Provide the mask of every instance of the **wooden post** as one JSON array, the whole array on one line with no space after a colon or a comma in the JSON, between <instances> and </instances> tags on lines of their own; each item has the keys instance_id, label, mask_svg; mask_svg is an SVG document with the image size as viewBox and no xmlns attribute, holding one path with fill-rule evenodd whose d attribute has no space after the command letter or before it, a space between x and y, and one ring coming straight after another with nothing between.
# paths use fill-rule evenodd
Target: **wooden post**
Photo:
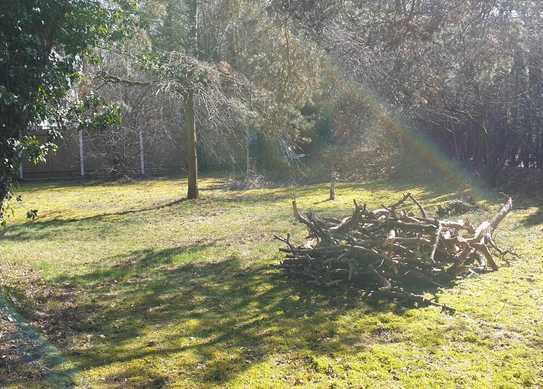
<instances>
[{"instance_id":1,"label":"wooden post","mask_svg":"<svg viewBox=\"0 0 543 389\"><path fill-rule=\"evenodd\" d=\"M140 171L142 176L145 176L145 167L144 148L144 144L143 131L140 127L139 134L139 138L140 158Z\"/></svg>"},{"instance_id":2,"label":"wooden post","mask_svg":"<svg viewBox=\"0 0 543 389\"><path fill-rule=\"evenodd\" d=\"M79 146L80 166L80 173L81 177L85 177L85 168L84 153L83 132L81 129L79 132Z\"/></svg>"},{"instance_id":3,"label":"wooden post","mask_svg":"<svg viewBox=\"0 0 543 389\"><path fill-rule=\"evenodd\" d=\"M330 191L330 193L329 200L332 201L336 199L336 187L337 173L335 170L331 172Z\"/></svg>"}]
</instances>

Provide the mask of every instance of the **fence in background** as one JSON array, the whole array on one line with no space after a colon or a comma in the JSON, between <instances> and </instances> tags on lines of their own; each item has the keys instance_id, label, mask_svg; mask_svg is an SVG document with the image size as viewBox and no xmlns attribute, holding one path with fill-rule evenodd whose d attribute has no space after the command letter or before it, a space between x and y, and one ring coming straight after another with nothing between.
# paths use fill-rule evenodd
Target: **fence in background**
<instances>
[{"instance_id":1,"label":"fence in background","mask_svg":"<svg viewBox=\"0 0 543 389\"><path fill-rule=\"evenodd\" d=\"M25 180L48 179L68 179L94 177L104 177L108 175L113 164L118 163L121 157L123 165L129 174L136 176L155 176L181 173L184 168L182 145L180 139L167 137L160 139L146 139L143 131L134 132L121 141L113 154L100 136L93 136L84 131L74 131L64 135L56 152L48 156L46 163L38 165L33 165L27 162L22 165L19 172L20 178Z\"/></svg>"}]
</instances>

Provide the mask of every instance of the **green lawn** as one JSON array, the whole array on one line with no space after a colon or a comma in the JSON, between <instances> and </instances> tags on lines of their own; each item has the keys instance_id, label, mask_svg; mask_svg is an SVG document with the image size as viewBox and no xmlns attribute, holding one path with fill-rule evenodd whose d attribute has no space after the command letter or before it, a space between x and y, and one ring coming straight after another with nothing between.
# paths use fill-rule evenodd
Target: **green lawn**
<instances>
[{"instance_id":1,"label":"green lawn","mask_svg":"<svg viewBox=\"0 0 543 389\"><path fill-rule=\"evenodd\" d=\"M272 235L290 232L299 241L305 230L292 220L290 204L293 195L289 188L237 191L223 190L221 179L204 178L201 201L183 201L184 184L178 180L153 180L122 184L115 183L78 185L65 183L25 185L19 190L24 202L15 203L14 217L0 241L0 276L15 308L62 354L65 361L54 366L51 380L66 376L82 387L289 387L297 384L312 387L541 387L543 383L543 270L541 262L543 213L536 200L518 202L515 211L504 223L496 239L503 247L513 246L522 257L494 273L470 277L453 287L439 292L440 301L460 310L452 317L433 307L404 309L393 304L366 301L353 292L320 291L287 280L273 266L281 259ZM297 188L298 206L333 214L350 212L353 197L374 206L397 200L405 190L413 192L430 207L455 196L457 188L451 184L408 184L394 181L338 185L338 201L328 202L326 185ZM498 209L501 197L478 192L478 199L487 211L472 217L478 221ZM38 209L40 218L32 223L25 220L27 209ZM4 384L25 388L33 383L13 380Z\"/></svg>"}]
</instances>

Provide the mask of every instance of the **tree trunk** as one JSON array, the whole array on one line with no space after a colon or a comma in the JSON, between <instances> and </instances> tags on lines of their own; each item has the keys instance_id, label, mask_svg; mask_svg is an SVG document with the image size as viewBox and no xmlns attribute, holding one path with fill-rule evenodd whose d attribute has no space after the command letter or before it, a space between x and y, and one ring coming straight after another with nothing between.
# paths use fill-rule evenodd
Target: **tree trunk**
<instances>
[{"instance_id":1,"label":"tree trunk","mask_svg":"<svg viewBox=\"0 0 543 389\"><path fill-rule=\"evenodd\" d=\"M186 162L188 174L188 188L187 199L197 199L199 195L198 186L198 168L197 145L197 136L195 123L193 91L189 91L186 95L184 101L184 120L186 144Z\"/></svg>"},{"instance_id":2,"label":"tree trunk","mask_svg":"<svg viewBox=\"0 0 543 389\"><path fill-rule=\"evenodd\" d=\"M247 131L246 136L246 178L248 181L251 176L251 160L250 156L251 156L250 152L251 140L250 136L249 131Z\"/></svg>"},{"instance_id":3,"label":"tree trunk","mask_svg":"<svg viewBox=\"0 0 543 389\"><path fill-rule=\"evenodd\" d=\"M6 204L10 197L10 190L12 183L11 177L7 176L0 176L0 226L5 222L4 215Z\"/></svg>"},{"instance_id":4,"label":"tree trunk","mask_svg":"<svg viewBox=\"0 0 543 389\"><path fill-rule=\"evenodd\" d=\"M187 199L196 199L199 197L198 182L198 167L197 144L197 132L195 124L194 103L194 91L189 89L184 97L184 112L187 166L188 176L188 188ZM189 30L189 35L186 50L188 54L196 58L199 58L198 41L198 22L199 0L192 0L189 4L188 24Z\"/></svg>"}]
</instances>

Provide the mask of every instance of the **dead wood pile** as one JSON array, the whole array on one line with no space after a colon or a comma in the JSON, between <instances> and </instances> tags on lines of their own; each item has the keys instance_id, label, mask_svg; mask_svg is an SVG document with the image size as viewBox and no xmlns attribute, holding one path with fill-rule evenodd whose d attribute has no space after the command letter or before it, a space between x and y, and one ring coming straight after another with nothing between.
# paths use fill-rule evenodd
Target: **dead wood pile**
<instances>
[{"instance_id":1,"label":"dead wood pile","mask_svg":"<svg viewBox=\"0 0 543 389\"><path fill-rule=\"evenodd\" d=\"M311 213L301 214L293 201L293 208L296 219L307 226L309 233L306 243L298 247L290 241L290 237L275 237L288 246L279 250L287 254L280 266L290 276L302 277L312 283L329 287L348 284L354 284L367 291L393 297L406 297L419 303L435 305L452 310L432 300L426 299L410 291L426 285L437 287L473 272L498 269L496 258L505 256L506 252L498 248L493 239L493 233L512 208L512 201L510 197L491 221L485 221L475 228L468 220L450 221L430 217L422 205L409 192L397 203L370 211L365 205L361 206L355 201L353 214L342 219L323 217ZM417 208L417 216L405 209L409 201Z\"/></svg>"}]
</instances>

